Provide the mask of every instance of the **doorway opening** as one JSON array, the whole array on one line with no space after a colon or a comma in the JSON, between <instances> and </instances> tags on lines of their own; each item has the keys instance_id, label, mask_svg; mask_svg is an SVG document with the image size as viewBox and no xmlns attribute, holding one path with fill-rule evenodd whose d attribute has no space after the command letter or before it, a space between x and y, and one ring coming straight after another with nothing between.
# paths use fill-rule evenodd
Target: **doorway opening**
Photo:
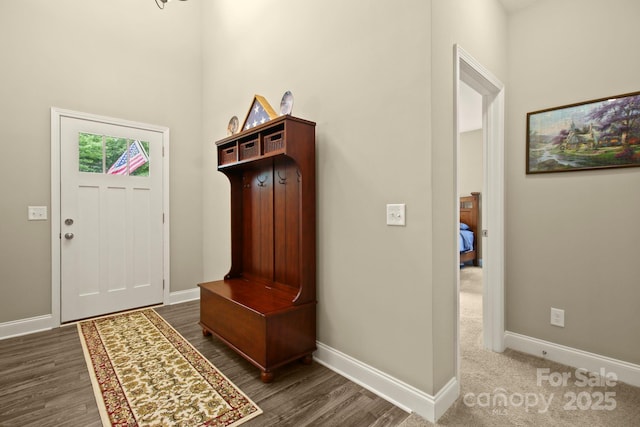
<instances>
[{"instance_id":1,"label":"doorway opening","mask_svg":"<svg viewBox=\"0 0 640 427\"><path fill-rule=\"evenodd\" d=\"M456 198L460 195L461 140L460 131L461 92L468 88L481 96L482 114L482 163L482 189L480 210L481 226L479 233L479 248L482 259L482 342L484 348L498 352L504 351L504 85L487 69L459 46L454 45L454 74L455 146L456 153L455 184ZM457 272L456 291L456 377L460 382L460 265L457 258L455 267ZM458 221L460 211L457 208Z\"/></svg>"},{"instance_id":2,"label":"doorway opening","mask_svg":"<svg viewBox=\"0 0 640 427\"><path fill-rule=\"evenodd\" d=\"M486 193L484 178L483 109L483 96L463 81L459 84L458 127L459 140L457 177L460 205L459 290L460 332L459 339L460 357L462 361L464 372L479 368L470 362L480 357L475 353L483 348L481 341L483 337L482 318L483 286L482 217L480 213L483 197Z\"/></svg>"}]
</instances>

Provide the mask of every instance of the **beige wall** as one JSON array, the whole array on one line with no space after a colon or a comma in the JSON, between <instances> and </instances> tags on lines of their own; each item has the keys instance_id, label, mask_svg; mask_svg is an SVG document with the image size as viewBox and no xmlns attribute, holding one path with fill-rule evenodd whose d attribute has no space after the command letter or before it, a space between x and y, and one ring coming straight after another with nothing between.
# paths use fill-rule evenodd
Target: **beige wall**
<instances>
[{"instance_id":1,"label":"beige wall","mask_svg":"<svg viewBox=\"0 0 640 427\"><path fill-rule=\"evenodd\" d=\"M467 196L474 192L481 192L481 204L482 202L483 183L484 175L483 150L483 130L479 129L460 133L460 145L458 171L458 188L459 196ZM475 236L479 259L482 260L483 252L482 254L483 238L478 232ZM480 221L481 229L486 227L482 226L482 216L480 212Z\"/></svg>"},{"instance_id":2,"label":"beige wall","mask_svg":"<svg viewBox=\"0 0 640 427\"><path fill-rule=\"evenodd\" d=\"M276 107L284 90L291 90L295 97L294 114L317 122L318 199L319 341L432 394L454 376L455 211L456 201L453 184L453 44L460 41L501 77L506 71L506 16L496 0L485 0L470 8L465 2L435 1L431 4L421 0L394 2L360 0L353 2L305 2L281 0L265 6L258 0L226 1L205 5L204 94L205 135L212 135L205 145L204 199L205 219L205 279L219 279L229 267L228 184L215 170L214 140L224 136L227 121L233 114L243 119L254 93L264 95ZM407 203L407 227L399 228L385 226L385 203ZM265 39L261 45L255 47L256 33ZM441 123L431 126L432 117Z\"/></svg>"},{"instance_id":3,"label":"beige wall","mask_svg":"<svg viewBox=\"0 0 640 427\"><path fill-rule=\"evenodd\" d=\"M229 267L228 183L215 169L214 141L224 136L227 122L233 114L243 120L254 94L264 95L276 109L285 90L291 90L295 98L293 114L317 122L318 234L318 340L421 389L432 392L430 259L431 255L430 153L429 144L430 2L415 0L396 2L362 0L345 2L337 0L322 1L272 0L267 7L262 0L218 0L205 6L204 86L205 108L205 171L204 198L205 218L205 279L220 279ZM407 203L407 227L386 227L386 203Z\"/></svg>"},{"instance_id":4,"label":"beige wall","mask_svg":"<svg viewBox=\"0 0 640 427\"><path fill-rule=\"evenodd\" d=\"M483 129L477 130L460 133L460 144L458 178L458 189L460 197L469 195L473 192L482 192L483 186Z\"/></svg>"},{"instance_id":5,"label":"beige wall","mask_svg":"<svg viewBox=\"0 0 640 427\"><path fill-rule=\"evenodd\" d=\"M640 290L637 268L638 219L640 215L640 168L531 175L525 175L525 158L526 112L640 90L638 75L640 65L637 20L640 15L640 3L636 0L587 1L583 0L556 0L542 2L511 16L509 46L510 86L507 92L508 116L506 160L507 166L507 330L637 364L640 360L640 341L638 337ZM550 307L565 309L565 329L549 325Z\"/></svg>"},{"instance_id":6,"label":"beige wall","mask_svg":"<svg viewBox=\"0 0 640 427\"><path fill-rule=\"evenodd\" d=\"M439 390L452 377L455 367L455 299L457 261L456 242L458 225L455 221L455 211L459 208L455 185L455 163L453 95L454 90L453 65L454 58L453 47L456 42L507 86L507 17L498 0L480 0L472 2L465 0L432 0L433 25L432 30L432 131L432 157L433 249L432 275L433 287L433 305L432 309L433 323L438 326L434 330L434 390Z\"/></svg>"},{"instance_id":7,"label":"beige wall","mask_svg":"<svg viewBox=\"0 0 640 427\"><path fill-rule=\"evenodd\" d=\"M3 55L0 70L0 140L3 152L0 158L0 301L0 323L51 313L51 222L27 222L27 205L51 205L50 194L50 110L52 106L165 126L171 128L171 291L191 288L202 277L201 240L201 68L200 8L197 2L174 4L161 12L151 0L72 1L68 0L25 0L16 2L0 1L0 51Z\"/></svg>"}]
</instances>

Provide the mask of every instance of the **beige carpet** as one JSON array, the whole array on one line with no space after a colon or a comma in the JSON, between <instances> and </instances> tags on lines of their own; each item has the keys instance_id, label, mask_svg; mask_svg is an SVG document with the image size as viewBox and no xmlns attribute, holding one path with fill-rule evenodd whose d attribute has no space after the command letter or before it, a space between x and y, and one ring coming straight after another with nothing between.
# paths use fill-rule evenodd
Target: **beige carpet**
<instances>
[{"instance_id":1,"label":"beige carpet","mask_svg":"<svg viewBox=\"0 0 640 427\"><path fill-rule=\"evenodd\" d=\"M464 267L461 272L460 310L461 314L461 394L459 398L438 422L438 426L588 426L627 427L640 426L640 389L619 382L603 384L606 380L578 372L573 368L510 350L500 354L482 349L482 269L478 267ZM400 427L420 427L434 425L413 414ZM566 381L561 380L564 374Z\"/></svg>"}]
</instances>

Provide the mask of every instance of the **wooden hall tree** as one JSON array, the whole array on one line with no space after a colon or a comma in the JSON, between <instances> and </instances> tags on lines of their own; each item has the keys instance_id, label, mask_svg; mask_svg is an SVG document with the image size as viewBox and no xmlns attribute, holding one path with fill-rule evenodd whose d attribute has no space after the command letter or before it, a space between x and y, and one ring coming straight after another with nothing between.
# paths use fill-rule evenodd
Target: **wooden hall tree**
<instances>
[{"instance_id":1,"label":"wooden hall tree","mask_svg":"<svg viewBox=\"0 0 640 427\"><path fill-rule=\"evenodd\" d=\"M245 358L261 370L261 381L270 382L273 378L273 369L295 360L310 363L316 347L316 310L315 123L290 116L282 116L217 142L218 169L228 177L231 187L231 269L223 280L199 284L201 294L200 305L200 324L205 335L214 334Z\"/></svg>"}]
</instances>

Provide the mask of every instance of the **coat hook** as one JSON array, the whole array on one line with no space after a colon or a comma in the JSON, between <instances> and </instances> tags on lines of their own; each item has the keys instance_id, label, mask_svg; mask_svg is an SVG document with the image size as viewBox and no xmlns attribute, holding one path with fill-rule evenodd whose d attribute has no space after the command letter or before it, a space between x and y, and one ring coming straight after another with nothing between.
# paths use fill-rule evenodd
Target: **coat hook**
<instances>
[{"instance_id":1,"label":"coat hook","mask_svg":"<svg viewBox=\"0 0 640 427\"><path fill-rule=\"evenodd\" d=\"M297 179L298 182L301 182L302 178L301 174L299 170L300 169L296 169Z\"/></svg>"},{"instance_id":2,"label":"coat hook","mask_svg":"<svg viewBox=\"0 0 640 427\"><path fill-rule=\"evenodd\" d=\"M287 178L285 174L285 177L282 177L279 170L277 172L280 184L286 184L286 180Z\"/></svg>"},{"instance_id":3,"label":"coat hook","mask_svg":"<svg viewBox=\"0 0 640 427\"><path fill-rule=\"evenodd\" d=\"M260 176L258 177L257 178L258 182L258 186L263 187L265 187L265 183L267 179L267 176L264 176L262 180Z\"/></svg>"}]
</instances>

